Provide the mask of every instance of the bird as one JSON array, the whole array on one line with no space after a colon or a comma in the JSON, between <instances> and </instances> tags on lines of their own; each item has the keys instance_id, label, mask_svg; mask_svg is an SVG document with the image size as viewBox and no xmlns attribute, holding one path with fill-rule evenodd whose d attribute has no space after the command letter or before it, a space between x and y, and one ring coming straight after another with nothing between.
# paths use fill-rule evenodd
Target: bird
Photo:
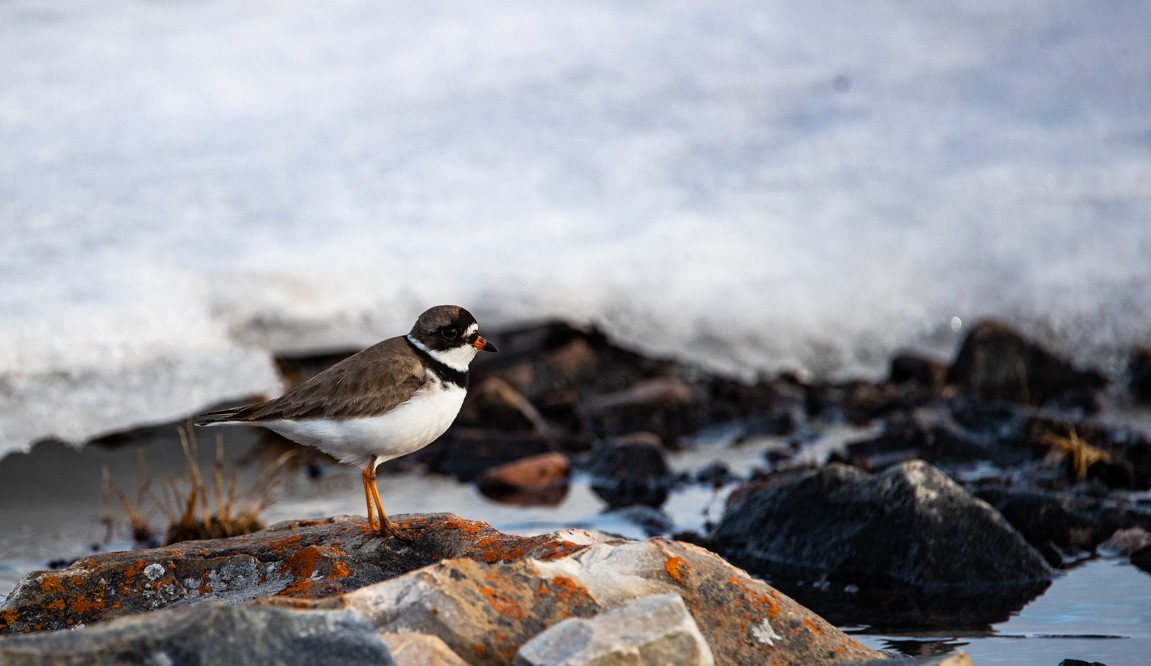
<instances>
[{"instance_id":1,"label":"bird","mask_svg":"<svg viewBox=\"0 0 1151 666\"><path fill-rule=\"evenodd\" d=\"M382 535L406 540L401 530L386 517L376 482L376 468L381 463L422 449L445 432L457 416L467 391L469 365L480 351L498 352L497 346L479 335L477 320L465 308L444 304L423 311L408 334L386 339L333 365L283 395L270 400L201 414L193 422L198 426L261 426L300 444L312 446L361 471L369 528ZM373 514L379 513L378 525Z\"/></svg>"}]
</instances>

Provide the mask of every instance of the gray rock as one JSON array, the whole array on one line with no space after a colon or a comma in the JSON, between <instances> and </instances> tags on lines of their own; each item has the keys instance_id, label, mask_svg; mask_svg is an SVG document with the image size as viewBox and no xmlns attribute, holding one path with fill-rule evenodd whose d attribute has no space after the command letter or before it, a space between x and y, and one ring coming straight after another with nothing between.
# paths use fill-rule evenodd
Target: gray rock
<instances>
[{"instance_id":1,"label":"gray rock","mask_svg":"<svg viewBox=\"0 0 1151 666\"><path fill-rule=\"evenodd\" d=\"M759 490L725 516L714 535L719 548L749 566L789 574L812 573L864 577L926 587L1047 582L1055 575L1044 559L998 512L925 462L917 460L894 466L875 476L850 466L834 464L792 480Z\"/></svg>"},{"instance_id":2,"label":"gray rock","mask_svg":"<svg viewBox=\"0 0 1151 666\"><path fill-rule=\"evenodd\" d=\"M297 611L261 606L231 606L211 602L192 607L162 611L109 621L92 627L10 637L0 640L0 663L5 666L44 665L61 666L103 664L142 664L167 666L225 664L236 666L272 664L311 666L328 663L355 664L395 664L387 646L363 617L348 611Z\"/></svg>"},{"instance_id":3,"label":"gray rock","mask_svg":"<svg viewBox=\"0 0 1151 666\"><path fill-rule=\"evenodd\" d=\"M646 597L591 619L568 619L539 634L520 649L515 662L516 666L609 666L631 664L662 664L668 666L708 666L714 663L710 648L681 598L673 593Z\"/></svg>"}]
</instances>

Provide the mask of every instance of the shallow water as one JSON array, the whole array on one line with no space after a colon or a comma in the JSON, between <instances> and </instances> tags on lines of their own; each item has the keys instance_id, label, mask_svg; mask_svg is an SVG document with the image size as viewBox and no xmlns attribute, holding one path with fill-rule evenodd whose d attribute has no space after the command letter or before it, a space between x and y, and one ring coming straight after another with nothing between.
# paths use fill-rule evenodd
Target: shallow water
<instances>
[{"instance_id":1,"label":"shallow water","mask_svg":"<svg viewBox=\"0 0 1151 666\"><path fill-rule=\"evenodd\" d=\"M1141 663L1151 651L1151 575L1117 560L1095 559L1062 574L1046 592L1009 618L983 633L937 631L900 635L870 633L866 628L845 627L867 646L913 654L926 654L962 649L972 654L976 664L1051 665L1070 657L1112 665ZM21 576L56 559L69 559L89 554L95 545L105 550L130 547L122 524L112 540L107 542L100 493L102 467L106 465L114 481L130 495L136 495L139 450L143 449L154 488L168 477L181 476L186 463L171 428L147 432L141 441L114 448L93 445L80 450L61 444L39 445L28 454L14 454L0 461L0 593L7 594ZM378 483L385 508L392 514L448 511L490 523L501 530L528 535L579 526L641 539L648 535L642 526L620 514L603 514L604 504L591 490L585 478L576 476L564 501L553 507L519 507L495 503L453 478L412 472L388 475L384 466ZM364 512L357 471L343 466L325 466L316 478L297 470L280 486L278 502L262 515L266 522ZM734 447L704 446L670 455L675 471L695 470L719 458L739 475L759 464L765 451L783 445L779 439L762 438ZM727 489L716 492L697 485L673 493L663 509L679 529L700 529L706 521L719 519ZM253 434L238 428L227 432L225 462L236 466L257 440ZM825 449L861 431L847 428L831 431L821 444ZM215 454L211 441L199 442L201 466L206 469ZM243 476L250 479L255 471L249 468ZM157 513L152 522L158 525L163 518Z\"/></svg>"}]
</instances>

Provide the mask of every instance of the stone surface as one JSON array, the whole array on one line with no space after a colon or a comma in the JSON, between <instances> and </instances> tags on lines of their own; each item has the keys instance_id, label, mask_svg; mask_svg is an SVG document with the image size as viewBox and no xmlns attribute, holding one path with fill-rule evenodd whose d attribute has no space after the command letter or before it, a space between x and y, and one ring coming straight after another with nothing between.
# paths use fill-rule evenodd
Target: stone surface
<instances>
[{"instance_id":1,"label":"stone surface","mask_svg":"<svg viewBox=\"0 0 1151 666\"><path fill-rule=\"evenodd\" d=\"M714 663L710 648L680 597L671 593L642 598L590 619L567 619L539 634L522 646L515 660L516 666L621 666L629 664L659 664L667 666L709 666Z\"/></svg>"},{"instance_id":2,"label":"stone surface","mask_svg":"<svg viewBox=\"0 0 1151 666\"><path fill-rule=\"evenodd\" d=\"M975 325L966 337L948 374L948 381L985 399L998 400L1035 405L1042 405L1072 390L1091 390L1104 388L1106 379L1097 372L1076 369L1069 361L1056 356L1002 322L988 320Z\"/></svg>"},{"instance_id":3,"label":"stone surface","mask_svg":"<svg viewBox=\"0 0 1151 666\"><path fill-rule=\"evenodd\" d=\"M562 502L567 493L570 468L569 458L562 453L552 452L523 458L486 471L477 481L477 488L486 496L501 502L523 505L555 505Z\"/></svg>"},{"instance_id":4,"label":"stone surface","mask_svg":"<svg viewBox=\"0 0 1151 666\"><path fill-rule=\"evenodd\" d=\"M329 663L394 665L388 648L362 616L346 611L295 611L268 607L238 606L208 603L193 607L168 610L120 619L71 631L58 631L11 637L0 641L0 662L6 666L122 664L170 664L174 666L205 664L226 664L238 666L273 664L309 666Z\"/></svg>"},{"instance_id":5,"label":"stone surface","mask_svg":"<svg viewBox=\"0 0 1151 666\"><path fill-rule=\"evenodd\" d=\"M529 557L550 558L580 550L579 545L549 536L521 537L500 533L485 523L441 514L392 517L413 541L405 542L368 532L364 517L341 517L323 521L298 521L281 523L258 533L227 539L185 542L164 548L103 554L81 559L65 569L35 573L24 579L0 608L0 634L58 629L166 607L213 601L239 603L271 595L293 598L316 598L345 592L394 577L447 558L473 558L491 562Z\"/></svg>"},{"instance_id":6,"label":"stone surface","mask_svg":"<svg viewBox=\"0 0 1151 666\"><path fill-rule=\"evenodd\" d=\"M1129 393L1135 401L1141 404L1151 404L1151 348L1141 348L1132 352L1126 370L1127 388Z\"/></svg>"},{"instance_id":7,"label":"stone surface","mask_svg":"<svg viewBox=\"0 0 1151 666\"><path fill-rule=\"evenodd\" d=\"M829 574L878 579L916 586L1030 583L1050 580L1054 574L1043 559L1001 515L924 461L910 461L873 475L852 467L834 464L783 483L761 489L726 514L713 536L718 546L737 560L772 571Z\"/></svg>"},{"instance_id":8,"label":"stone surface","mask_svg":"<svg viewBox=\"0 0 1151 666\"><path fill-rule=\"evenodd\" d=\"M443 640L435 636L410 632L398 633L381 632L379 636L386 643L397 666L466 666L467 662L450 649Z\"/></svg>"},{"instance_id":9,"label":"stone surface","mask_svg":"<svg viewBox=\"0 0 1151 666\"><path fill-rule=\"evenodd\" d=\"M1004 488L988 488L978 491L978 496L993 506L1034 546L1042 548L1050 544L1063 548L1069 547L1092 550L1118 530L1138 527L1151 530L1151 509L1129 501L1116 500L1062 492Z\"/></svg>"},{"instance_id":10,"label":"stone surface","mask_svg":"<svg viewBox=\"0 0 1151 666\"><path fill-rule=\"evenodd\" d=\"M445 561L401 577L335 597L310 601L273 598L267 602L313 608L354 610L367 617L378 630L389 632L416 632L437 635L470 664L497 664L511 662L522 645L541 631L569 617L588 618L643 597L671 593L682 597L719 664L832 664L880 658L882 653L865 648L796 602L706 550L680 542L654 539L640 542L618 540L602 541L569 556L547 560L526 560L490 564L473 560Z\"/></svg>"},{"instance_id":11,"label":"stone surface","mask_svg":"<svg viewBox=\"0 0 1151 666\"><path fill-rule=\"evenodd\" d=\"M521 646L550 627L568 618L590 618L650 595L671 594L681 597L719 664L830 664L878 658L883 655L860 645L793 600L708 551L687 544L661 539L633 542L576 530L535 537L514 537L452 515L395 517L413 540L409 543L365 533L363 519L284 523L258 534L224 540L185 543L176 547L93 556L61 571L36 573L26 577L0 611L7 632L42 632L0 639L0 649L23 649L30 640L63 660L68 655L67 635L113 636L92 651L111 654L116 643L129 654L188 642L179 629L146 631L157 643L140 643L135 634L100 633L126 625L110 618L167 606L188 606L173 617L195 619L196 633L233 646L264 630L248 627L269 618L306 639L310 631L289 621L297 611L352 611L380 634L422 634L435 637L470 665L511 663ZM262 610L236 620L212 601L220 601L278 611L265 616ZM226 579L226 568L247 557L239 578ZM331 623L344 616L304 613L299 617ZM174 616L166 611L141 615L140 620ZM88 625L82 632L43 630ZM239 621L240 632L229 627Z\"/></svg>"},{"instance_id":12,"label":"stone surface","mask_svg":"<svg viewBox=\"0 0 1151 666\"><path fill-rule=\"evenodd\" d=\"M613 508L624 507L636 504L658 507L666 501L672 481L670 467L666 459L660 438L652 433L640 432L622 438L602 442L593 452L587 466L591 481L592 490Z\"/></svg>"}]
</instances>

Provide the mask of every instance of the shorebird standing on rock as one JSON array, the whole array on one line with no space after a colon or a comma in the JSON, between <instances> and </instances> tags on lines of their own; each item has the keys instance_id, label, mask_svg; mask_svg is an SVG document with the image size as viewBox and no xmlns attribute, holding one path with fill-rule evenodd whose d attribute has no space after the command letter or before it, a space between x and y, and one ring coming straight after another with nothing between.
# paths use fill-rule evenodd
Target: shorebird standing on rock
<instances>
[{"instance_id":1,"label":"shorebird standing on rock","mask_svg":"<svg viewBox=\"0 0 1151 666\"><path fill-rule=\"evenodd\" d=\"M375 481L378 464L422 449L443 434L457 416L467 390L469 364L479 351L498 351L496 347L479 335L477 321L465 308L443 304L423 312L407 335L386 339L326 369L283 396L268 401L206 413L196 419L196 426L231 425L261 426L301 444L313 446L361 470L369 526L384 535L403 538L399 529L386 517ZM375 510L380 516L376 526Z\"/></svg>"}]
</instances>

